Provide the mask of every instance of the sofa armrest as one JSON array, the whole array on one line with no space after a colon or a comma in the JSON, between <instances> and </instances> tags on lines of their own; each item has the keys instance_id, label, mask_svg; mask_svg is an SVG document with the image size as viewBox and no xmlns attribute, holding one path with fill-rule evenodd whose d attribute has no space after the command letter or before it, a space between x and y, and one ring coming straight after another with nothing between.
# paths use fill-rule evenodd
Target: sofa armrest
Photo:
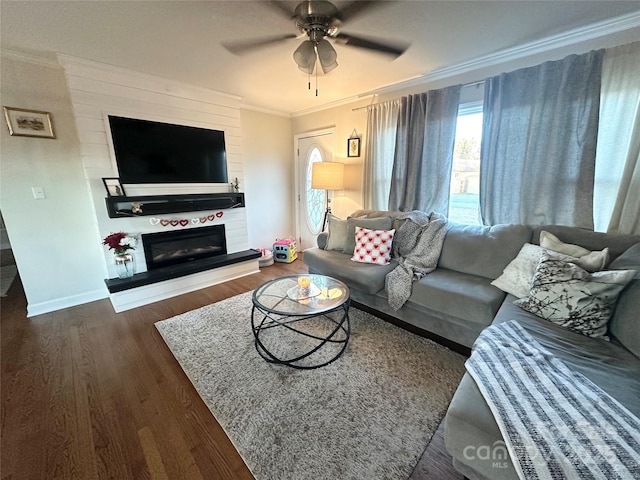
<instances>
[{"instance_id":1,"label":"sofa armrest","mask_svg":"<svg viewBox=\"0 0 640 480\"><path fill-rule=\"evenodd\" d=\"M325 250L327 242L328 238L328 232L322 232L318 235L317 240L317 244L318 248Z\"/></svg>"}]
</instances>

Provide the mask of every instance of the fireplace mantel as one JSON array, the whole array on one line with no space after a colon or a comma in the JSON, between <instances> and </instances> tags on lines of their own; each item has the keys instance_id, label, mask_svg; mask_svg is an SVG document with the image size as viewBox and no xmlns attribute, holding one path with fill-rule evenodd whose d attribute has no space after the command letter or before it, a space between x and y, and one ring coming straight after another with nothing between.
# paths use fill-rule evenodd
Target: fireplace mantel
<instances>
[{"instance_id":1,"label":"fireplace mantel","mask_svg":"<svg viewBox=\"0 0 640 480\"><path fill-rule=\"evenodd\" d=\"M157 195L149 196L112 196L105 199L108 214L110 218L132 217L186 212L237 208L245 207L244 193L212 193L208 194Z\"/></svg>"}]
</instances>

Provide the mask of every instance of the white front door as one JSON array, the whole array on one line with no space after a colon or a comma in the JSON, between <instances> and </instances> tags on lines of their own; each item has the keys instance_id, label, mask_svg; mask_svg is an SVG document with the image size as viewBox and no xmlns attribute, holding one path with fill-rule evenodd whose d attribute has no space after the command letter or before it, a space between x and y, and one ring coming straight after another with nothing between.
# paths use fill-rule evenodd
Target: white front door
<instances>
[{"instance_id":1,"label":"white front door","mask_svg":"<svg viewBox=\"0 0 640 480\"><path fill-rule=\"evenodd\" d=\"M315 246L317 235L322 231L327 202L326 191L311 188L311 179L312 163L320 161L333 161L335 146L333 129L296 136L296 145L297 161L296 165L297 177L296 191L298 200L296 210L297 225L296 225L300 251Z\"/></svg>"}]
</instances>

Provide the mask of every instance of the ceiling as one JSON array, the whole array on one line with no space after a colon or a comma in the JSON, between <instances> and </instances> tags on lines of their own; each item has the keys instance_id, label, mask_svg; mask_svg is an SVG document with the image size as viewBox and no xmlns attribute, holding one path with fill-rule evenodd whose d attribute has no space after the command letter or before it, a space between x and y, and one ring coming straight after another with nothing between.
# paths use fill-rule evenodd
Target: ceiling
<instances>
[{"instance_id":1,"label":"ceiling","mask_svg":"<svg viewBox=\"0 0 640 480\"><path fill-rule=\"evenodd\" d=\"M294 113L322 106L490 54L640 10L639 1L410 1L380 2L343 26L341 31L357 35L408 42L412 45L403 55L392 61L382 55L342 45L335 45L339 66L332 72L318 77L319 95L315 97L315 77L311 78L312 90L308 90L308 78L295 64L291 55L303 39L294 39L241 56L235 56L221 46L221 42L298 32L294 23L264 1L21 1L0 0L1 46L3 50L54 60L57 52L240 96L244 105L286 113ZM334 1L338 8L349 2ZM293 11L297 2L287 2Z\"/></svg>"}]
</instances>

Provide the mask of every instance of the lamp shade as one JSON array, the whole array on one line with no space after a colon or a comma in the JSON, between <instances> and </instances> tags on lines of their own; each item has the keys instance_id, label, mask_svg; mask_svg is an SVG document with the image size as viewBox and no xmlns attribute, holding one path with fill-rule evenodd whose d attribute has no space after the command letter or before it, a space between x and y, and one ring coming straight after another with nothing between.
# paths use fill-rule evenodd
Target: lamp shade
<instances>
[{"instance_id":1,"label":"lamp shade","mask_svg":"<svg viewBox=\"0 0 640 480\"><path fill-rule=\"evenodd\" d=\"M335 190L342 190L344 187L344 164L336 162L314 162L312 165L312 189Z\"/></svg>"}]
</instances>

